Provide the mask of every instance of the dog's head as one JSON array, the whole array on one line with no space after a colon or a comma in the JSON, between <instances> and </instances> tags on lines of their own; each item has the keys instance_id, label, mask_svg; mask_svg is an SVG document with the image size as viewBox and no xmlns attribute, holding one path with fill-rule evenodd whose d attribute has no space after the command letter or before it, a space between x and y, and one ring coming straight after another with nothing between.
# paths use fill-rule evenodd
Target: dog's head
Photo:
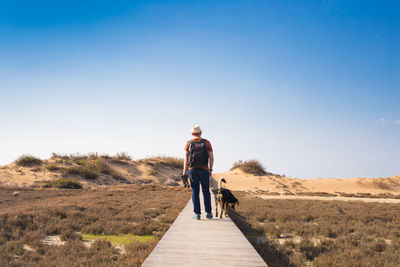
<instances>
[{"instance_id":1,"label":"dog's head","mask_svg":"<svg viewBox=\"0 0 400 267\"><path fill-rule=\"evenodd\" d=\"M233 203L229 203L230 209L231 207L234 211L235 209L236 204L238 207L239 205L239 201L237 201Z\"/></svg>"}]
</instances>

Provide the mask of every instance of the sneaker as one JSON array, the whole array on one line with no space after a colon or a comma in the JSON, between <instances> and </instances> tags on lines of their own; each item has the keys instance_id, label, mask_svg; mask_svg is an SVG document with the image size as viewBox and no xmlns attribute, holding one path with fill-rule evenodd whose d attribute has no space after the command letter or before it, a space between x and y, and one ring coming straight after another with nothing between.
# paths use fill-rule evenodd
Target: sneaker
<instances>
[{"instance_id":1,"label":"sneaker","mask_svg":"<svg viewBox=\"0 0 400 267\"><path fill-rule=\"evenodd\" d=\"M193 219L200 220L200 214L195 214L194 216L193 214Z\"/></svg>"},{"instance_id":2,"label":"sneaker","mask_svg":"<svg viewBox=\"0 0 400 267\"><path fill-rule=\"evenodd\" d=\"M207 213L206 216L207 219L212 219L213 217L212 213Z\"/></svg>"}]
</instances>

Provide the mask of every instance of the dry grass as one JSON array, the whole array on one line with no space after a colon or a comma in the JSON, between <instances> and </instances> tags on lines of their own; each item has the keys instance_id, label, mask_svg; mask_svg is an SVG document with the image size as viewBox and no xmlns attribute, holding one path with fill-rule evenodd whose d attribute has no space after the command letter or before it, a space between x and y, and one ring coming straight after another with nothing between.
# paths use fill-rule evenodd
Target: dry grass
<instances>
[{"instance_id":1,"label":"dry grass","mask_svg":"<svg viewBox=\"0 0 400 267\"><path fill-rule=\"evenodd\" d=\"M400 195L397 195L389 193L381 193L377 194L365 193L351 193L339 192L335 192L339 195L343 197L348 197L367 198L385 198L400 199Z\"/></svg>"},{"instance_id":2,"label":"dry grass","mask_svg":"<svg viewBox=\"0 0 400 267\"><path fill-rule=\"evenodd\" d=\"M15 162L18 166L24 167L28 167L37 166L42 164L42 160L34 156L30 155L23 155L19 157Z\"/></svg>"},{"instance_id":3,"label":"dry grass","mask_svg":"<svg viewBox=\"0 0 400 267\"><path fill-rule=\"evenodd\" d=\"M400 199L400 195L397 195L389 193L381 193L377 194L365 193L353 193L337 192L333 193L323 192L291 192L289 191L281 193L277 192L271 192L267 190L258 190L251 194L255 195L259 194L264 195L274 195L295 196L304 196L325 197L344 197L365 198L372 198L379 199L377 198L392 199Z\"/></svg>"},{"instance_id":4,"label":"dry grass","mask_svg":"<svg viewBox=\"0 0 400 267\"><path fill-rule=\"evenodd\" d=\"M129 185L116 187L72 190L66 189L19 189L20 195L16 198L12 194L16 188L4 188L0 190L0 204L2 208L0 212L0 266L139 266L148 255L187 202L191 194L182 188L144 185ZM151 236L147 241L140 240L131 244L125 245L126 254L121 254L108 240L98 240L89 248L85 247L81 240L82 236L76 233L89 234ZM41 240L49 235L59 235L66 243L60 246L53 246L45 245ZM24 245L31 247L32 251L25 249Z\"/></svg>"},{"instance_id":5,"label":"dry grass","mask_svg":"<svg viewBox=\"0 0 400 267\"><path fill-rule=\"evenodd\" d=\"M184 163L183 159L174 157L160 156L156 157L152 157L140 160L139 163L144 163L150 166L152 166L156 168L162 166L168 166L172 168L176 168L183 169L183 165Z\"/></svg>"},{"instance_id":6,"label":"dry grass","mask_svg":"<svg viewBox=\"0 0 400 267\"><path fill-rule=\"evenodd\" d=\"M310 264L314 266L394 266L400 262L400 256L398 252L400 248L400 205L396 204L353 202L302 200L266 200L254 197L250 198L248 194L241 192L234 193L240 198L241 205L237 208L236 213L231 210L231 216L260 254L270 266L304 266ZM266 238L266 242L261 242L260 237Z\"/></svg>"},{"instance_id":7,"label":"dry grass","mask_svg":"<svg viewBox=\"0 0 400 267\"><path fill-rule=\"evenodd\" d=\"M118 161L132 161L131 157L128 153L124 152L117 153L116 155L112 156L112 157L107 154L100 154L97 152L91 152L87 154L78 154L80 153L70 154L52 153L52 159L68 161L90 160L107 159L112 159Z\"/></svg>"},{"instance_id":8,"label":"dry grass","mask_svg":"<svg viewBox=\"0 0 400 267\"><path fill-rule=\"evenodd\" d=\"M334 197L338 195L336 194L325 192L296 192L295 196L296 195L301 196L312 196L329 197Z\"/></svg>"},{"instance_id":9,"label":"dry grass","mask_svg":"<svg viewBox=\"0 0 400 267\"><path fill-rule=\"evenodd\" d=\"M183 163L184 165L183 159L174 157L162 157L161 160L161 164L172 167L172 168L176 168L183 169Z\"/></svg>"},{"instance_id":10,"label":"dry grass","mask_svg":"<svg viewBox=\"0 0 400 267\"><path fill-rule=\"evenodd\" d=\"M239 169L246 173L260 176L268 174L263 166L260 162L256 160L252 160L244 161L241 160L234 163L232 168L230 170Z\"/></svg>"}]
</instances>

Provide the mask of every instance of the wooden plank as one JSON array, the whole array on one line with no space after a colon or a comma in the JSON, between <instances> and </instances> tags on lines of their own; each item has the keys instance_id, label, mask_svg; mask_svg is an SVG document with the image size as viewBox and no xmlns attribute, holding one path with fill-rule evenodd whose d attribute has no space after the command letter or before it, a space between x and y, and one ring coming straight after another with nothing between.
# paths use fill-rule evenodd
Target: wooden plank
<instances>
[{"instance_id":1,"label":"wooden plank","mask_svg":"<svg viewBox=\"0 0 400 267\"><path fill-rule=\"evenodd\" d=\"M196 220L192 219L193 211L192 201L190 200L155 248L145 261L142 266L146 267L157 266L244 266L248 267L253 266L268 266L232 221L230 218L216 219L205 219L204 208L201 220ZM212 207L215 216L215 205L214 198L212 195ZM202 206L203 207L202 193L200 192Z\"/></svg>"}]
</instances>

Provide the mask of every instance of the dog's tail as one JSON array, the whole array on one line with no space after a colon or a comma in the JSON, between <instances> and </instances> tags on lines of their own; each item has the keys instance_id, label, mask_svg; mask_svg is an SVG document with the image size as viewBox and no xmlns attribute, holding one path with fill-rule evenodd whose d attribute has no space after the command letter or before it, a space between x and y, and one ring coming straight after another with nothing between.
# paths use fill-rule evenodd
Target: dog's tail
<instances>
[{"instance_id":1,"label":"dog's tail","mask_svg":"<svg viewBox=\"0 0 400 267\"><path fill-rule=\"evenodd\" d=\"M221 177L218 182L218 189L221 189L222 185L222 183L226 183L226 180L222 177Z\"/></svg>"}]
</instances>

